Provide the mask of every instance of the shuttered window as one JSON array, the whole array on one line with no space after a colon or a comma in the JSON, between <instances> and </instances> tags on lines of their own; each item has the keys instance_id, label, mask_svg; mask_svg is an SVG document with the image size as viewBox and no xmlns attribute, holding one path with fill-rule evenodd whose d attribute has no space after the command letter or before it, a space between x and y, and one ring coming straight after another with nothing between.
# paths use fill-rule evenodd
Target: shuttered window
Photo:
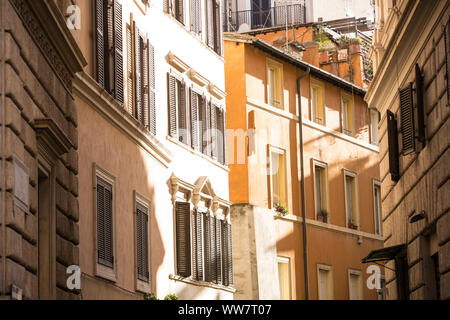
<instances>
[{"instance_id":1,"label":"shuttered window","mask_svg":"<svg viewBox=\"0 0 450 320\"><path fill-rule=\"evenodd\" d=\"M148 241L149 237L148 230L148 208L137 202L136 205L136 229L137 263L137 273L138 279L142 281L149 282L149 272L148 249Z\"/></svg>"},{"instance_id":2,"label":"shuttered window","mask_svg":"<svg viewBox=\"0 0 450 320\"><path fill-rule=\"evenodd\" d=\"M232 242L231 225L225 221L223 223L223 248L222 252L223 256L223 278L224 276L223 284L226 286L231 286L233 283L233 279L232 256Z\"/></svg>"},{"instance_id":3,"label":"shuttered window","mask_svg":"<svg viewBox=\"0 0 450 320\"><path fill-rule=\"evenodd\" d=\"M400 179L399 162L398 134L397 127L397 122L395 116L392 112L388 110L387 113L387 118L388 140L389 162L389 171L391 175L391 181L397 181Z\"/></svg>"},{"instance_id":4,"label":"shuttered window","mask_svg":"<svg viewBox=\"0 0 450 320\"><path fill-rule=\"evenodd\" d=\"M210 275L210 281L217 283L217 256L216 251L217 253L216 240L216 218L210 215L209 220L209 252L210 256L209 257L210 265L209 269Z\"/></svg>"},{"instance_id":5,"label":"shuttered window","mask_svg":"<svg viewBox=\"0 0 450 320\"><path fill-rule=\"evenodd\" d=\"M190 123L191 129L191 143L192 147L196 150L200 150L200 127L199 116L203 98L201 95L191 89L190 90L190 103L191 125Z\"/></svg>"},{"instance_id":6,"label":"shuttered window","mask_svg":"<svg viewBox=\"0 0 450 320\"><path fill-rule=\"evenodd\" d=\"M446 70L447 90L447 98L448 98L447 102L447 106L450 106L450 56L450 20L449 20L446 25L444 33L445 39L445 44L446 64Z\"/></svg>"},{"instance_id":7,"label":"shuttered window","mask_svg":"<svg viewBox=\"0 0 450 320\"><path fill-rule=\"evenodd\" d=\"M217 53L217 54L222 55L222 36L220 8L220 3L216 0L207 0L206 3L207 30L207 45Z\"/></svg>"},{"instance_id":8,"label":"shuttered window","mask_svg":"<svg viewBox=\"0 0 450 320\"><path fill-rule=\"evenodd\" d=\"M204 276L203 269L204 271L203 250L203 242L204 238L203 231L203 218L204 214L194 209L193 216L193 239L194 273L194 280L204 281Z\"/></svg>"},{"instance_id":9,"label":"shuttered window","mask_svg":"<svg viewBox=\"0 0 450 320\"><path fill-rule=\"evenodd\" d=\"M201 13L201 1L199 0L190 0L190 11L191 27L191 31L197 35L201 35L202 26Z\"/></svg>"},{"instance_id":10,"label":"shuttered window","mask_svg":"<svg viewBox=\"0 0 450 320\"><path fill-rule=\"evenodd\" d=\"M212 282L211 271L211 232L210 221L212 217L207 213L202 215L203 217L203 232L204 254L204 280L207 282Z\"/></svg>"},{"instance_id":11,"label":"shuttered window","mask_svg":"<svg viewBox=\"0 0 450 320\"><path fill-rule=\"evenodd\" d=\"M215 242L216 249L216 283L219 284L223 284L223 248L222 244L223 238L222 228L223 226L222 221L216 218L215 219L216 244Z\"/></svg>"},{"instance_id":12,"label":"shuttered window","mask_svg":"<svg viewBox=\"0 0 450 320\"><path fill-rule=\"evenodd\" d=\"M416 105L417 127L417 131L416 133L417 139L420 144L420 148L424 149L425 145L425 116L424 103L423 94L424 90L423 83L423 76L420 68L418 64L416 64L415 69L415 75L416 91L415 89L416 97Z\"/></svg>"},{"instance_id":13,"label":"shuttered window","mask_svg":"<svg viewBox=\"0 0 450 320\"><path fill-rule=\"evenodd\" d=\"M210 122L210 104L205 101L207 100L203 99L200 108L200 113L199 117L201 121L201 141L202 153L206 155L210 155L211 154L210 147L210 134L209 129L211 125Z\"/></svg>"},{"instance_id":14,"label":"shuttered window","mask_svg":"<svg viewBox=\"0 0 450 320\"><path fill-rule=\"evenodd\" d=\"M113 268L114 259L113 256L113 201L112 185L99 177L97 177L96 193L97 211L97 253L98 263L108 267Z\"/></svg>"},{"instance_id":15,"label":"shuttered window","mask_svg":"<svg viewBox=\"0 0 450 320\"><path fill-rule=\"evenodd\" d=\"M190 212L190 204L183 202L176 202L175 206L176 226L176 248L177 270L177 274L184 277L188 277L191 276L191 242L190 221L191 217Z\"/></svg>"},{"instance_id":16,"label":"shuttered window","mask_svg":"<svg viewBox=\"0 0 450 320\"><path fill-rule=\"evenodd\" d=\"M169 14L171 15L181 23L184 24L184 0L163 0L163 8L164 12Z\"/></svg>"},{"instance_id":17,"label":"shuttered window","mask_svg":"<svg viewBox=\"0 0 450 320\"><path fill-rule=\"evenodd\" d=\"M190 145L190 141L191 136L190 131L190 112L188 112L186 102L186 91L185 84L180 80L172 75L168 74L168 107L169 129L169 135L176 138L181 142L187 145Z\"/></svg>"},{"instance_id":18,"label":"shuttered window","mask_svg":"<svg viewBox=\"0 0 450 320\"><path fill-rule=\"evenodd\" d=\"M102 0L95 0L96 56L96 74L98 83L120 103L124 104L123 72L124 68L123 63L123 58L122 5L116 0L112 1Z\"/></svg>"},{"instance_id":19,"label":"shuttered window","mask_svg":"<svg viewBox=\"0 0 450 320\"><path fill-rule=\"evenodd\" d=\"M407 155L415 151L415 141L414 118L413 91L412 83L410 83L405 87L400 90L400 115L401 125L402 147L402 151L403 155Z\"/></svg>"}]
</instances>

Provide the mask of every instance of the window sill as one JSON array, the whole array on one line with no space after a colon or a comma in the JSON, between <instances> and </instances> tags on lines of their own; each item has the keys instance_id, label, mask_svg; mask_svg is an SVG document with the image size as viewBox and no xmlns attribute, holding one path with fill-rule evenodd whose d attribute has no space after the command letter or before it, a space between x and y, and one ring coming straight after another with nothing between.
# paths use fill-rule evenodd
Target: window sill
<instances>
[{"instance_id":1,"label":"window sill","mask_svg":"<svg viewBox=\"0 0 450 320\"><path fill-rule=\"evenodd\" d=\"M95 275L100 278L110 281L115 283L117 280L116 274L114 269L102 265L98 263L96 265L96 271Z\"/></svg>"},{"instance_id":2,"label":"window sill","mask_svg":"<svg viewBox=\"0 0 450 320\"><path fill-rule=\"evenodd\" d=\"M220 168L228 172L231 170L226 166L221 164L212 158L208 156L207 156L200 152L187 145L168 135L166 138L169 141L197 156L202 158L206 160Z\"/></svg>"},{"instance_id":3,"label":"window sill","mask_svg":"<svg viewBox=\"0 0 450 320\"><path fill-rule=\"evenodd\" d=\"M228 286L225 286L218 284L207 282L194 280L191 278L186 278L176 275L169 274L169 279L172 280L182 282L193 285L201 287L209 287L209 288L221 290L226 291L231 293L235 293L236 289L232 287Z\"/></svg>"}]
</instances>

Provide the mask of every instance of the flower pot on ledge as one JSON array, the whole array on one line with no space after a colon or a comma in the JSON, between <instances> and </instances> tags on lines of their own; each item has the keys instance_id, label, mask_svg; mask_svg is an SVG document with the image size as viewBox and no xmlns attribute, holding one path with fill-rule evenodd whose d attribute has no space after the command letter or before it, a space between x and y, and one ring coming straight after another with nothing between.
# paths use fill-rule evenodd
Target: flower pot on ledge
<instances>
[{"instance_id":1,"label":"flower pot on ledge","mask_svg":"<svg viewBox=\"0 0 450 320\"><path fill-rule=\"evenodd\" d=\"M320 221L324 223L327 223L328 219L328 217L324 216L320 216L319 214L318 219L318 221Z\"/></svg>"},{"instance_id":2,"label":"flower pot on ledge","mask_svg":"<svg viewBox=\"0 0 450 320\"><path fill-rule=\"evenodd\" d=\"M358 226L354 224L351 222L348 223L348 228L356 230L358 229Z\"/></svg>"}]
</instances>

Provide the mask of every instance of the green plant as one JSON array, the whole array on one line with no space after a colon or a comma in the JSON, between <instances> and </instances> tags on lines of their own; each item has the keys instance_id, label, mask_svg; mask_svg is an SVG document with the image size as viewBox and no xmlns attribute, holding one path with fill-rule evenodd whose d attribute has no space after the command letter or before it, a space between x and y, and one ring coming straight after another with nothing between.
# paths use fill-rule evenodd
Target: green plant
<instances>
[{"instance_id":1,"label":"green plant","mask_svg":"<svg viewBox=\"0 0 450 320\"><path fill-rule=\"evenodd\" d=\"M282 205L280 204L276 204L274 208L278 215L280 216L284 216L288 214L288 209Z\"/></svg>"},{"instance_id":2,"label":"green plant","mask_svg":"<svg viewBox=\"0 0 450 320\"><path fill-rule=\"evenodd\" d=\"M164 300L179 300L179 298L174 294L169 294L165 296Z\"/></svg>"},{"instance_id":3,"label":"green plant","mask_svg":"<svg viewBox=\"0 0 450 320\"><path fill-rule=\"evenodd\" d=\"M329 214L325 209L321 209L318 213L318 216L322 217L327 218Z\"/></svg>"},{"instance_id":4,"label":"green plant","mask_svg":"<svg viewBox=\"0 0 450 320\"><path fill-rule=\"evenodd\" d=\"M324 27L320 26L316 29L314 36L314 41L318 43L319 45L319 49L320 51L325 50L330 46L331 42L331 41L328 34L323 28Z\"/></svg>"},{"instance_id":5,"label":"green plant","mask_svg":"<svg viewBox=\"0 0 450 320\"><path fill-rule=\"evenodd\" d=\"M159 300L154 293L145 293L144 296L144 300Z\"/></svg>"},{"instance_id":6,"label":"green plant","mask_svg":"<svg viewBox=\"0 0 450 320\"><path fill-rule=\"evenodd\" d=\"M361 39L357 37L355 38L351 38L347 36L343 36L338 40L338 44L341 49L350 48L348 47L352 44L360 44L362 43Z\"/></svg>"}]
</instances>

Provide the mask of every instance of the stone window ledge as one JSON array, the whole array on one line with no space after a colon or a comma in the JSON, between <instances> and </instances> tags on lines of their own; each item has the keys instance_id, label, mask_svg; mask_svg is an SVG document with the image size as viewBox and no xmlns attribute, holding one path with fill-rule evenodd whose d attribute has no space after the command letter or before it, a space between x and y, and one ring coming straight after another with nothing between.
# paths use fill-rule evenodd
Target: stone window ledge
<instances>
[{"instance_id":1,"label":"stone window ledge","mask_svg":"<svg viewBox=\"0 0 450 320\"><path fill-rule=\"evenodd\" d=\"M170 280L178 281L197 286L204 287L209 287L209 288L221 290L226 291L231 293L235 293L236 289L232 287L208 282L193 280L192 278L188 278L182 277L178 275L174 275L170 274L169 277Z\"/></svg>"}]
</instances>

